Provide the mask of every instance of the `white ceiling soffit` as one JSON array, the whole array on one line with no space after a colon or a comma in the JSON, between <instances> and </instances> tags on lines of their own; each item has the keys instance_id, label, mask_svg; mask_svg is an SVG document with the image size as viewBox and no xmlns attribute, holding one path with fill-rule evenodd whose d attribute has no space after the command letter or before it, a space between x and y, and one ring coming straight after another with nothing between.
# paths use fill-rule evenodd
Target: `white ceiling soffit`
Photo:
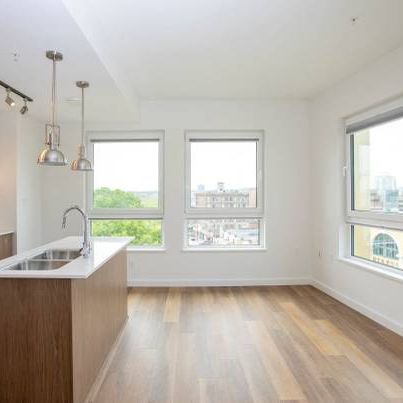
<instances>
[{"instance_id":1,"label":"white ceiling soffit","mask_svg":"<svg viewBox=\"0 0 403 403\"><path fill-rule=\"evenodd\" d=\"M77 121L81 120L80 101L81 91L75 85L76 80L85 80L90 82L90 86L86 93L86 118L89 123L94 122L132 122L138 120L138 110L134 94L128 95L121 90L122 84L116 81L115 75L98 55L66 8L62 0L5 0L2 4L2 10L0 14L0 79L6 82L34 99L34 103L29 103L29 114L42 120L50 120L51 80L52 64L45 56L45 50L57 50L63 53L65 59L57 65L58 105L58 114L60 122ZM0 87L0 109L4 109L3 95ZM22 105L22 101L15 96L18 110ZM66 102L72 98L76 98L76 102ZM15 58L13 52L18 54Z\"/></svg>"},{"instance_id":2,"label":"white ceiling soffit","mask_svg":"<svg viewBox=\"0 0 403 403\"><path fill-rule=\"evenodd\" d=\"M403 0L185 0L63 0L113 76L130 98L132 90L144 98L309 98L345 77L354 73L373 60L403 43Z\"/></svg>"},{"instance_id":3,"label":"white ceiling soffit","mask_svg":"<svg viewBox=\"0 0 403 403\"><path fill-rule=\"evenodd\" d=\"M94 16L94 8L97 4L92 5L88 2L80 0L62 0L69 12L81 29L83 33L112 77L120 91L125 97L127 102L133 110L137 110L138 106L138 99L128 79L119 67L119 63L114 57L113 51L114 45L111 41L107 31L104 31L102 25L99 24Z\"/></svg>"}]
</instances>

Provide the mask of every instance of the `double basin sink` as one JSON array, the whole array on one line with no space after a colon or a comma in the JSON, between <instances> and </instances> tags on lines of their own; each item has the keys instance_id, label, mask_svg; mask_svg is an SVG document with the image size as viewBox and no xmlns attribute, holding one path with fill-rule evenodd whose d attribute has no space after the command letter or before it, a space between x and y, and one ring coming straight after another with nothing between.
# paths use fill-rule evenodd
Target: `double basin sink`
<instances>
[{"instance_id":1,"label":"double basin sink","mask_svg":"<svg viewBox=\"0 0 403 403\"><path fill-rule=\"evenodd\" d=\"M36 270L54 270L59 268L72 261L80 256L80 250L55 249L51 249L43 252L29 259L22 261L7 268L4 270L17 270L21 271Z\"/></svg>"}]
</instances>

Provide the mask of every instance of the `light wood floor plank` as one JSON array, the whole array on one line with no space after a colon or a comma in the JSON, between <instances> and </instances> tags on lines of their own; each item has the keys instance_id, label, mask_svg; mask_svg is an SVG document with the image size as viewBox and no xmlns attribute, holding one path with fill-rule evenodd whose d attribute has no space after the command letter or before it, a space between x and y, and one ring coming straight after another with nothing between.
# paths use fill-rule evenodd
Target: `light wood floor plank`
<instances>
[{"instance_id":1,"label":"light wood floor plank","mask_svg":"<svg viewBox=\"0 0 403 403\"><path fill-rule=\"evenodd\" d=\"M282 306L284 310L296 323L318 349L325 355L341 355L334 343L324 335L316 325L314 321L312 320L305 314L293 303L283 303Z\"/></svg>"},{"instance_id":2,"label":"light wood floor plank","mask_svg":"<svg viewBox=\"0 0 403 403\"><path fill-rule=\"evenodd\" d=\"M338 344L339 348L346 356L371 382L385 397L392 399L403 399L403 388L399 385L380 368L366 355L349 339L340 332L333 324L326 320L320 320L318 322L328 335Z\"/></svg>"},{"instance_id":3,"label":"light wood floor plank","mask_svg":"<svg viewBox=\"0 0 403 403\"><path fill-rule=\"evenodd\" d=\"M282 356L271 336L262 322L255 322L248 322L248 327L253 342L260 354L260 358L266 370L267 376L273 384L278 395L281 400L301 400L305 399L305 396L292 373L288 367L286 362Z\"/></svg>"},{"instance_id":4,"label":"light wood floor plank","mask_svg":"<svg viewBox=\"0 0 403 403\"><path fill-rule=\"evenodd\" d=\"M179 320L181 305L181 293L179 289L175 288L170 288L167 299L165 305L163 321L166 322L172 322L177 323Z\"/></svg>"}]
</instances>

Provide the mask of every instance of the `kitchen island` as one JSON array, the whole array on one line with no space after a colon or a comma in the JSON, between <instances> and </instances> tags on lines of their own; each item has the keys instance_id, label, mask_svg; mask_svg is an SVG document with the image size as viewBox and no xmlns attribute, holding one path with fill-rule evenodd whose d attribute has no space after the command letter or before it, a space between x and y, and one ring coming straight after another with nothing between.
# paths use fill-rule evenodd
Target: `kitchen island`
<instances>
[{"instance_id":1,"label":"kitchen island","mask_svg":"<svg viewBox=\"0 0 403 403\"><path fill-rule=\"evenodd\" d=\"M93 247L90 256L86 258L78 255L81 244L80 237L68 237L22 254L0 261L0 402L80 403L84 402L105 360L127 319L127 268L126 247L132 238L92 238Z\"/></svg>"}]
</instances>

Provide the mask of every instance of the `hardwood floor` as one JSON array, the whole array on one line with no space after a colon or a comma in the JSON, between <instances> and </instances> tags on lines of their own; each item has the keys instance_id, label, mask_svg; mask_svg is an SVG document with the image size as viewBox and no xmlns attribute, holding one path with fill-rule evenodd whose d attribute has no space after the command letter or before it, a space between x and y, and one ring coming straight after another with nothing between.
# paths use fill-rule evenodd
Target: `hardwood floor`
<instances>
[{"instance_id":1,"label":"hardwood floor","mask_svg":"<svg viewBox=\"0 0 403 403\"><path fill-rule=\"evenodd\" d=\"M310 286L285 286L279 287L132 289L129 295L129 320L117 350L96 398L95 403L124 403L159 402L188 403L195 402L234 403L291 401L298 402L403 402L403 339L395 334Z\"/></svg>"}]
</instances>

